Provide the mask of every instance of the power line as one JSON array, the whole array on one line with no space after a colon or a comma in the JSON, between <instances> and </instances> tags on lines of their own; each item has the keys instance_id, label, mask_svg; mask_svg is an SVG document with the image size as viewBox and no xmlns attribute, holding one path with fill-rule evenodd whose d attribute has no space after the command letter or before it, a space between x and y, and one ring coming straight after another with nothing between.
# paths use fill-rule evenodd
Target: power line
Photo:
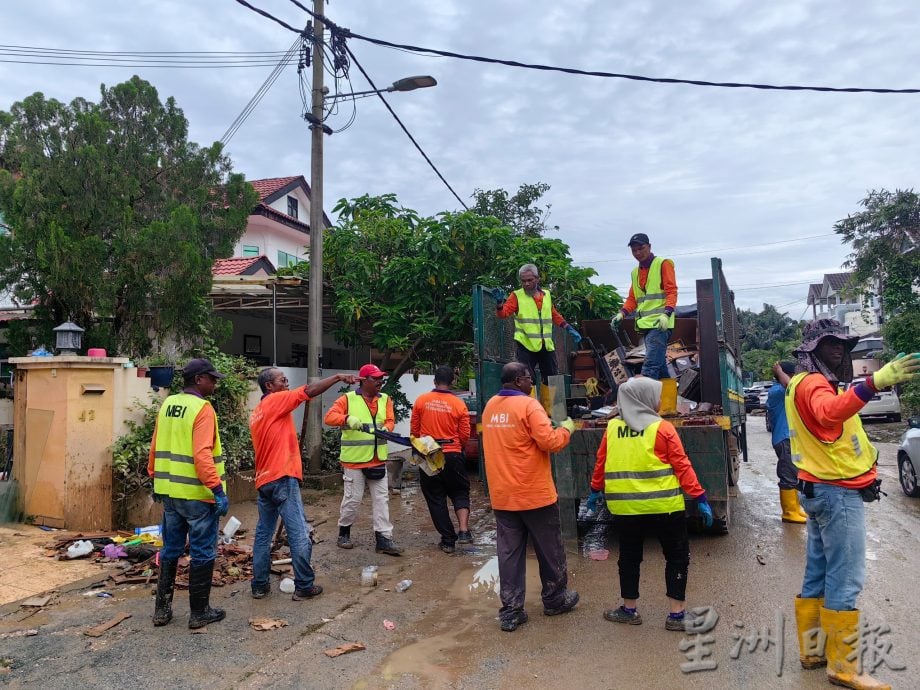
<instances>
[{"instance_id":1,"label":"power line","mask_svg":"<svg viewBox=\"0 0 920 690\"><path fill-rule=\"evenodd\" d=\"M303 35L302 31L293 27L282 20L259 8L254 6L245 0L235 0L236 2L261 15L277 23L292 32ZM313 12L305 10L310 14L315 16Z\"/></svg>"},{"instance_id":2,"label":"power line","mask_svg":"<svg viewBox=\"0 0 920 690\"><path fill-rule=\"evenodd\" d=\"M378 89L371 78L364 69L350 48L346 47L347 52L351 59L361 72L373 90L377 91L377 95L404 132L428 164L439 178L458 201L464 209L469 210L469 208L466 204L444 177L415 139Z\"/></svg>"},{"instance_id":3,"label":"power line","mask_svg":"<svg viewBox=\"0 0 920 690\"><path fill-rule=\"evenodd\" d=\"M0 44L0 50L12 53L57 53L67 55L92 55L104 57L111 56L135 56L144 57L173 56L200 57L204 58L226 56L261 57L277 57L283 55L285 51L136 51L110 51L66 49L37 46L27 46L4 44Z\"/></svg>"}]
</instances>

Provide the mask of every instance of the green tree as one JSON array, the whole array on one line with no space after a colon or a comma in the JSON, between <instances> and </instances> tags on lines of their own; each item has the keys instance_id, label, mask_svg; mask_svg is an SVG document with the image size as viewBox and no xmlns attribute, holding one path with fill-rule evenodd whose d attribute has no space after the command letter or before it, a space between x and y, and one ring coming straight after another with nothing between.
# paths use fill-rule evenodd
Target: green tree
<instances>
[{"instance_id":1,"label":"green tree","mask_svg":"<svg viewBox=\"0 0 920 690\"><path fill-rule=\"evenodd\" d=\"M559 226L549 226L547 222L550 214L551 204L541 208L535 205L550 188L549 184L539 182L534 184L524 184L520 186L517 193L511 195L504 189L487 190L475 189L473 194L474 204L471 210L482 216L491 216L497 218L501 223L510 227L519 235L526 237L540 237L548 230L559 230Z\"/></svg>"},{"instance_id":2,"label":"green tree","mask_svg":"<svg viewBox=\"0 0 920 690\"><path fill-rule=\"evenodd\" d=\"M394 194L340 201L335 208L340 223L329 230L324 243L324 273L332 305L340 325L336 335L345 344L366 344L384 353L383 368L391 368L390 358L397 353L406 355L392 371L394 380L419 360L467 366L472 338L472 286L478 283L492 286L517 287L517 268L531 261L540 267L544 285L553 290L554 301L567 319L610 318L622 301L612 285L593 285L594 269L573 266L567 245L559 240L519 234L493 216L484 217L474 212L442 213L434 217L422 217L413 210L400 207Z\"/></svg>"},{"instance_id":3,"label":"green tree","mask_svg":"<svg viewBox=\"0 0 920 690\"><path fill-rule=\"evenodd\" d=\"M834 230L853 248L846 265L854 271L850 282L858 296L866 297L879 292L888 316L907 310L920 308L920 251L906 252L905 248L912 245L920 247L920 197L912 190L872 190L859 204L865 209L835 223Z\"/></svg>"},{"instance_id":4,"label":"green tree","mask_svg":"<svg viewBox=\"0 0 920 690\"><path fill-rule=\"evenodd\" d=\"M188 140L188 122L172 97L162 103L154 86L136 76L109 89L103 84L98 104L79 98L66 105L37 92L0 115L0 213L14 232L0 237L0 284L22 303L35 304L39 330L70 319L87 329L86 342L129 355L144 355L168 339L183 344L197 343L216 326L205 298L210 288L213 260L228 256L244 230L249 211L256 202L255 190L232 170L218 143L205 148Z\"/></svg>"},{"instance_id":5,"label":"green tree","mask_svg":"<svg viewBox=\"0 0 920 690\"><path fill-rule=\"evenodd\" d=\"M920 312L913 310L904 312L889 319L883 327L883 332L887 350L892 356L896 353L903 352L909 353L920 351ZM920 382L915 381L899 387L899 395L903 415L920 415Z\"/></svg>"},{"instance_id":6,"label":"green tree","mask_svg":"<svg viewBox=\"0 0 920 690\"><path fill-rule=\"evenodd\" d=\"M772 305L764 304L761 312L757 313L747 310L738 310L738 316L742 332L742 352L757 350L773 350L773 344L779 341L795 340L800 336L801 330L800 324L784 314L779 313Z\"/></svg>"}]
</instances>

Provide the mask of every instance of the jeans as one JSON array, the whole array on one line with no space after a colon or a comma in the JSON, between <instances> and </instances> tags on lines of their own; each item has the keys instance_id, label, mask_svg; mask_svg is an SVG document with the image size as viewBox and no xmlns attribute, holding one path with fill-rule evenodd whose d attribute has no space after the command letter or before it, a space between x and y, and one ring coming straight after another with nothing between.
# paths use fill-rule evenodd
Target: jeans
<instances>
[{"instance_id":1,"label":"jeans","mask_svg":"<svg viewBox=\"0 0 920 690\"><path fill-rule=\"evenodd\" d=\"M776 469L776 473L779 480L778 485L780 489L794 489L797 485L798 472L792 461L790 440L788 438L773 446L778 459Z\"/></svg>"},{"instance_id":2,"label":"jeans","mask_svg":"<svg viewBox=\"0 0 920 690\"><path fill-rule=\"evenodd\" d=\"M864 504L858 491L830 484L814 483L814 498L808 498L800 492L800 503L808 515L807 530L806 564L801 593L802 598L825 598L825 608L835 610L854 610L857 597L863 587L866 569L865 540L865 517Z\"/></svg>"},{"instance_id":3,"label":"jeans","mask_svg":"<svg viewBox=\"0 0 920 690\"><path fill-rule=\"evenodd\" d=\"M646 352L641 371L641 375L658 380L669 377L666 356L668 341L671 331L661 331L657 327L644 332L644 340Z\"/></svg>"},{"instance_id":4,"label":"jeans","mask_svg":"<svg viewBox=\"0 0 920 690\"><path fill-rule=\"evenodd\" d=\"M207 564L215 560L217 554L218 516L215 504L202 501L182 499L163 496L164 513L163 518L163 547L161 551L161 559L166 561L177 560L184 552L188 538L191 565L195 566Z\"/></svg>"},{"instance_id":5,"label":"jeans","mask_svg":"<svg viewBox=\"0 0 920 690\"><path fill-rule=\"evenodd\" d=\"M259 488L257 501L259 516L253 547L253 571L252 584L253 588L262 588L268 585L270 568L270 550L279 514L286 531L293 566L295 586L297 590L306 590L313 586L316 575L310 564L312 549L299 483L296 478L288 476L277 479L264 485Z\"/></svg>"},{"instance_id":6,"label":"jeans","mask_svg":"<svg viewBox=\"0 0 920 690\"><path fill-rule=\"evenodd\" d=\"M533 381L536 381L536 368L539 367L543 383L548 385L550 376L558 374L558 366L556 358L556 352L547 350L544 342L539 351L535 352L530 351L519 342L515 342L515 357L517 361L523 363L529 368Z\"/></svg>"},{"instance_id":7,"label":"jeans","mask_svg":"<svg viewBox=\"0 0 920 690\"><path fill-rule=\"evenodd\" d=\"M689 545L685 511L671 513L640 515L614 515L614 525L619 541L619 554L618 565L621 595L625 599L639 599L640 565L643 559L643 549L644 539L647 533L654 534L659 540L666 560L665 571L666 592L668 597L677 601L684 601L685 597L689 562Z\"/></svg>"}]
</instances>

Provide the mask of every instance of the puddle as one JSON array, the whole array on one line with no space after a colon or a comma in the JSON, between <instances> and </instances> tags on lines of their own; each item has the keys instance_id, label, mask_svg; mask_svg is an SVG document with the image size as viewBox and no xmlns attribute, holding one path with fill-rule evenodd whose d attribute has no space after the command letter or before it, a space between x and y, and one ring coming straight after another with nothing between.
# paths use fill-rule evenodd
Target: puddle
<instances>
[{"instance_id":1,"label":"puddle","mask_svg":"<svg viewBox=\"0 0 920 690\"><path fill-rule=\"evenodd\" d=\"M493 556L474 573L471 581L468 585L468 590L472 593L482 593L491 591L499 595L500 588L498 564L498 556Z\"/></svg>"}]
</instances>

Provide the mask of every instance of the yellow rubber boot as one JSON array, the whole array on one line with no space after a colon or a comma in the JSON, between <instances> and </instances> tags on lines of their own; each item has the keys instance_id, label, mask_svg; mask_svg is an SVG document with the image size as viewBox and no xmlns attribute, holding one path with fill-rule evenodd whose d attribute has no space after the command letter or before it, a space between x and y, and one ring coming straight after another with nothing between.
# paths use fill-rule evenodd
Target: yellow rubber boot
<instances>
[{"instance_id":1,"label":"yellow rubber boot","mask_svg":"<svg viewBox=\"0 0 920 690\"><path fill-rule=\"evenodd\" d=\"M807 515L803 516L799 503L797 489L780 489L780 499L782 510L782 522L802 524L807 523Z\"/></svg>"},{"instance_id":2,"label":"yellow rubber boot","mask_svg":"<svg viewBox=\"0 0 920 690\"><path fill-rule=\"evenodd\" d=\"M826 666L825 645L823 632L821 627L820 612L824 602L824 598L802 598L797 596L795 600L795 612L800 655L800 661L802 668L807 670Z\"/></svg>"},{"instance_id":3,"label":"yellow rubber boot","mask_svg":"<svg viewBox=\"0 0 920 690\"><path fill-rule=\"evenodd\" d=\"M553 387L546 385L542 385L540 388L540 401L548 416L552 417L552 409L554 393Z\"/></svg>"},{"instance_id":4,"label":"yellow rubber boot","mask_svg":"<svg viewBox=\"0 0 920 690\"><path fill-rule=\"evenodd\" d=\"M821 626L827 637L826 646L827 667L826 671L828 679L832 684L859 690L891 690L891 686L878 681L868 674L857 672L858 656L860 647L859 632L859 610L839 611L828 609L822 606L820 610Z\"/></svg>"},{"instance_id":5,"label":"yellow rubber boot","mask_svg":"<svg viewBox=\"0 0 920 690\"><path fill-rule=\"evenodd\" d=\"M673 415L677 413L677 380L670 378L664 378L659 381L662 385L662 389L659 414L663 416L669 415Z\"/></svg>"}]
</instances>

